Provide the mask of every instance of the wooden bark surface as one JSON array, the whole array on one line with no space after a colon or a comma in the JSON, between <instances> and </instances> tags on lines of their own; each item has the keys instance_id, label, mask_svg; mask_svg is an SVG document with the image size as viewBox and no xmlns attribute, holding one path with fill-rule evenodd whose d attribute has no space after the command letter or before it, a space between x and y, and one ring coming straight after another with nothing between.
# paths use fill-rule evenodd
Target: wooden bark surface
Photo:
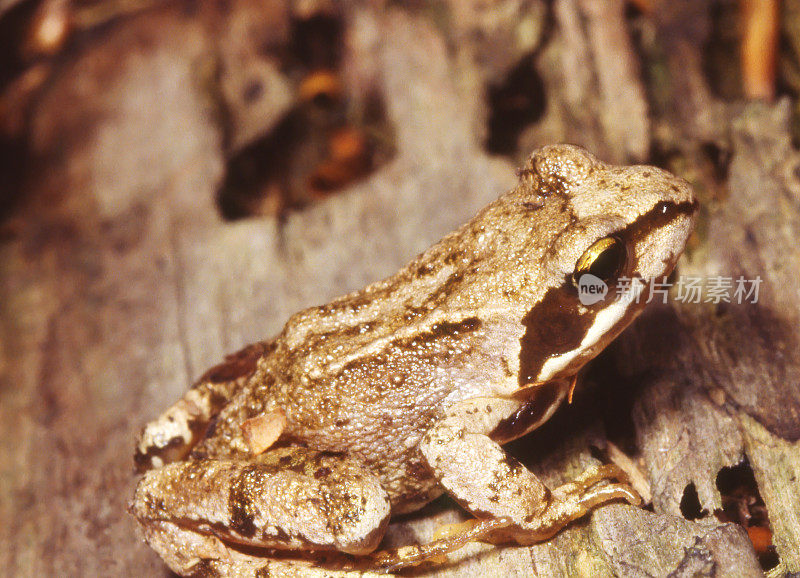
<instances>
[{"instance_id":1,"label":"wooden bark surface","mask_svg":"<svg viewBox=\"0 0 800 578\"><path fill-rule=\"evenodd\" d=\"M630 454L642 488L652 494L652 512L618 504L601 509L548 542L528 548L469 545L442 567L409 572L428 576L759 576L762 572L744 528L706 516L687 521L680 506L691 483L706 514L722 507L717 472L747 459L765 504L780 564L771 574L800 573L800 349L797 342L800 317L800 157L789 139L790 103L744 105L713 98L702 74L699 52L707 33L708 13L689 1L651 15L657 33L678 28L682 33L659 36L669 83L657 97L646 90L642 46L634 44L622 1L501 2L489 8L456 3L435 10L355 4L344 7L347 75L353 86L377 85L395 132L396 155L390 162L338 195L279 220L267 217L224 222L214 202L232 149L270 130L289 106L288 87L276 64L234 33L247 18L270 29L267 5L241 0L225 6L221 24L209 28L207 14L167 4L124 19L59 63L27 113L26 140L33 160L25 174L25 193L33 200L0 243L0 566L14 576L166 576L166 568L140 540L126 506L136 481L132 460L133 442L142 425L178 398L190 382L227 353L276 333L291 313L382 278L514 184L516 162L538 145L566 141L585 145L610 162L652 161L652 151L667 148L685 163L672 166L697 186L705 206L697 236L679 267L682 274L763 277L759 304L655 304L600 358L577 391L575 403L509 449L550 484L568 480L619 445ZM520 133L517 160L488 154L482 146L489 114L484 91L531 53L548 103L542 116ZM454 504L443 500L390 526L387 546L428 541L439 525L466 519ZM210 55L227 63L218 79L220 93L236 96L240 83L256 74L270 89L258 104L228 100L230 126L223 126L213 100L196 75ZM704 152L711 143L729 159L716 174Z\"/></svg>"}]
</instances>

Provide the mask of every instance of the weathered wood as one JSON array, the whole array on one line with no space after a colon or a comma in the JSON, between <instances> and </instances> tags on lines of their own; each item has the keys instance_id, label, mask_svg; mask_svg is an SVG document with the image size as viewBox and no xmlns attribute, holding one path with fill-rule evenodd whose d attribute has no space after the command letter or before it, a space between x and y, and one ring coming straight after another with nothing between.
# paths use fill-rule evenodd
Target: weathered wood
<instances>
[{"instance_id":1,"label":"weathered wood","mask_svg":"<svg viewBox=\"0 0 800 578\"><path fill-rule=\"evenodd\" d=\"M346 76L354 87L378 86L397 136L393 161L342 193L277 222L272 217L224 223L213 202L229 155L271 128L288 107L289 83L273 60L234 34L244 17L258 19L260 5L244 1L195 13L170 4L123 20L65 60L31 105L28 134L35 161L26 177L29 209L0 245L0 561L9 575L164 575L164 565L136 536L134 521L124 512L134 484L132 443L141 425L175 400L191 380L234 349L273 334L292 312L385 276L515 182L513 162L488 155L481 146L489 112L482 91L533 50L549 103L542 118L520 136L520 149L563 139L590 146L608 160L646 159L648 148L676 150L706 203L702 223L679 274L763 277L759 305L671 304L653 306L603 355L576 394L576 400L540 430L509 448L551 485L568 480L596 461L593 450L621 444L651 488L653 513L622 505L603 508L549 541L529 548L472 544L441 567L411 573L434 576L757 576L761 572L744 529L707 517L686 521L680 506L691 483L706 514L722 508L717 472L747 458L768 511L782 572L800 572L800 428L800 360L798 356L800 159L789 141L788 105L731 105L710 98L699 63L706 30L674 25L686 14L656 12L652 17L670 50L663 65L670 75L669 88L644 86L648 76L625 64L640 61L623 15L623 4L572 0L533 3L532 18L523 3L505 2L485 21L462 4L451 10L455 24L435 11L350 4L344 8ZM388 547L428 540L439 525L466 519L461 509L445 500L390 525ZM710 175L702 148L710 143L733 156L722 177ZM237 96L255 74L273 96L247 103ZM276 1L261 31L282 41L284 13ZM227 63L211 91L207 84L220 60ZM219 98L233 114L221 116ZM709 8L690 3L705 18Z\"/></svg>"}]
</instances>

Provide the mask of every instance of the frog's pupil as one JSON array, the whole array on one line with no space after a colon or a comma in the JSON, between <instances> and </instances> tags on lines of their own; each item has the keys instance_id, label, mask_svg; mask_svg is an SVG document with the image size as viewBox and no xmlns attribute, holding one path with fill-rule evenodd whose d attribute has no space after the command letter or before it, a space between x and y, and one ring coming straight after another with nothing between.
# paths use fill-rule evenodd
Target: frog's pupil
<instances>
[{"instance_id":1,"label":"frog's pupil","mask_svg":"<svg viewBox=\"0 0 800 578\"><path fill-rule=\"evenodd\" d=\"M618 277L624 266L625 258L625 251L623 243L617 240L614 242L597 255L597 256L582 273L589 273L601 279L606 282L612 281Z\"/></svg>"}]
</instances>

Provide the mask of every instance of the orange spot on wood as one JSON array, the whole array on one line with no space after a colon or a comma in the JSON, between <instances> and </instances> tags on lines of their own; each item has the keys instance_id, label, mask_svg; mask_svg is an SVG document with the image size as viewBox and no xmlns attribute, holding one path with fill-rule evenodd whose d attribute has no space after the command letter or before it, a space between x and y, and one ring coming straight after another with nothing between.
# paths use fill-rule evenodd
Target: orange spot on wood
<instances>
[{"instance_id":1,"label":"orange spot on wood","mask_svg":"<svg viewBox=\"0 0 800 578\"><path fill-rule=\"evenodd\" d=\"M648 14L652 12L653 8L653 0L629 0L629 3L634 6L644 14Z\"/></svg>"},{"instance_id":2,"label":"orange spot on wood","mask_svg":"<svg viewBox=\"0 0 800 578\"><path fill-rule=\"evenodd\" d=\"M743 35L741 47L741 58L743 89L746 97L753 99L773 99L775 90L775 74L777 54L777 42L779 23L779 0L742 0L741 9L743 28Z\"/></svg>"},{"instance_id":3,"label":"orange spot on wood","mask_svg":"<svg viewBox=\"0 0 800 578\"><path fill-rule=\"evenodd\" d=\"M27 39L26 48L30 57L40 56L52 56L59 52L65 43L73 27L72 16L68 0L47 0L39 5L33 18Z\"/></svg>"},{"instance_id":4,"label":"orange spot on wood","mask_svg":"<svg viewBox=\"0 0 800 578\"><path fill-rule=\"evenodd\" d=\"M772 534L769 528L758 526L751 526L746 529L749 537L757 554L761 555L767 552L772 544Z\"/></svg>"},{"instance_id":5,"label":"orange spot on wood","mask_svg":"<svg viewBox=\"0 0 800 578\"><path fill-rule=\"evenodd\" d=\"M364 175L370 167L370 153L366 138L362 131L353 127L344 127L330 134L328 142L328 158L319 164L309 179L308 184L310 190L318 194L326 193L344 186Z\"/></svg>"},{"instance_id":6,"label":"orange spot on wood","mask_svg":"<svg viewBox=\"0 0 800 578\"><path fill-rule=\"evenodd\" d=\"M301 101L310 102L319 99L325 99L331 101L336 101L342 96L342 86L337 76L332 72L325 70L321 70L312 73L303 80L299 88L299 97Z\"/></svg>"}]
</instances>

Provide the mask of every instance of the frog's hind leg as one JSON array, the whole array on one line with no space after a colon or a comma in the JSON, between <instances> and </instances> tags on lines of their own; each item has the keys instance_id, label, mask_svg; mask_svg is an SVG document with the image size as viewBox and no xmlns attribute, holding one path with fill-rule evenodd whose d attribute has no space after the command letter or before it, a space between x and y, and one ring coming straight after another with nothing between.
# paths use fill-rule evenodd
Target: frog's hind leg
<instances>
[{"instance_id":1,"label":"frog's hind leg","mask_svg":"<svg viewBox=\"0 0 800 578\"><path fill-rule=\"evenodd\" d=\"M216 416L224 405L242 386L254 371L259 358L269 353L272 349L272 342L267 341L254 344L226 357L225 361L206 372L179 400L157 418L146 425L141 433L137 442L134 459L140 473L184 458L202 436L211 420Z\"/></svg>"},{"instance_id":2,"label":"frog's hind leg","mask_svg":"<svg viewBox=\"0 0 800 578\"><path fill-rule=\"evenodd\" d=\"M376 548L386 530L390 509L389 500L378 479L355 460L343 456L297 448L282 448L267 452L252 461L201 459L170 464L160 469L147 472L137 487L131 510L144 529L145 538L175 572L186 575L194 572L199 564L216 566L241 561L241 547L249 547L288 550L330 550L354 554L365 554Z\"/></svg>"}]
</instances>

